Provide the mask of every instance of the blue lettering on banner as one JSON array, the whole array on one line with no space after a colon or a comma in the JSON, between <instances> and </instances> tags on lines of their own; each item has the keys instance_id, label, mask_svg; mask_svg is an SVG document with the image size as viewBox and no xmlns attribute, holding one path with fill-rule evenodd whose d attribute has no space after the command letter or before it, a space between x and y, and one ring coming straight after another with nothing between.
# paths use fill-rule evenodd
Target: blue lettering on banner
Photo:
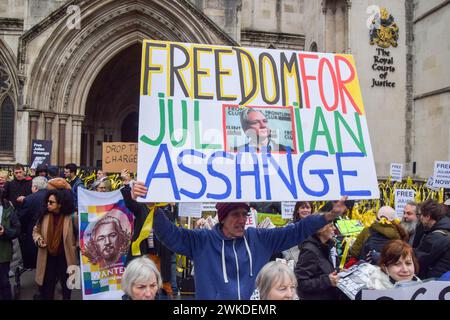
<instances>
[{"instance_id":1,"label":"blue lettering on banner","mask_svg":"<svg viewBox=\"0 0 450 320\"><path fill-rule=\"evenodd\" d=\"M323 185L323 189L320 191L315 191L307 187L304 181L303 176L303 165L307 158L314 155L318 155L327 157L329 152L323 151L314 150L310 151L304 153L301 157L297 168L298 170L298 176L300 184L304 191L309 195L320 197L326 195L329 190L329 184L326 178L325 174L333 174L333 169L311 170L308 172L311 174L317 174L322 181Z\"/></svg>"},{"instance_id":2,"label":"blue lettering on banner","mask_svg":"<svg viewBox=\"0 0 450 320\"><path fill-rule=\"evenodd\" d=\"M168 189L176 200L181 200L181 194L185 197L184 201L195 200L204 197L208 199L221 200L228 199L234 191L237 199L242 199L242 192L243 178L248 177L254 179L253 185L256 199L271 200L271 182L275 179L280 179L290 194L292 199L297 199L300 192L304 192L307 196L322 197L328 194L330 189L329 175L337 175L339 180L340 194L351 196L371 196L371 190L347 190L344 180L345 176L357 177L359 173L355 170L343 170L343 158L365 157L363 153L350 152L334 154L337 167L337 173L332 169L314 169L304 172L304 166L307 161L314 161L314 157L331 157L327 151L315 150L304 152L299 159L297 166L297 176L295 174L294 165L290 148L286 151L286 162L285 171L281 168L280 164L266 148L261 149L261 163L258 159L258 155L252 147L236 154L221 151L217 151L208 156L202 152L192 149L186 149L179 153L176 162L178 169L200 181L201 187L199 191L194 191L184 187L179 189L174 169L167 144L161 144L146 177L145 184L151 195L151 184L154 179L168 179L172 190ZM227 159L233 161L235 172L235 182L225 174L214 169L214 163L215 159ZM208 157L206 166L209 176L205 177L202 172L187 166L182 160L188 156L204 159ZM208 192L209 177L217 178L225 187L225 191L221 193ZM320 190L313 190L308 184L304 174L315 175L321 180L322 185ZM242 160L244 155L248 155L252 162L248 166L252 169L242 168ZM167 167L167 172L157 172L158 166L165 163ZM263 174L265 195L262 196L261 185L261 174ZM270 175L268 171L271 167L275 169L276 175ZM297 177L300 188L297 184Z\"/></svg>"},{"instance_id":3,"label":"blue lettering on banner","mask_svg":"<svg viewBox=\"0 0 450 320\"><path fill-rule=\"evenodd\" d=\"M217 151L212 154L208 160L208 162L207 166L208 172L211 176L216 177L220 179L225 183L226 187L226 191L222 194L207 193L206 197L211 199L220 200L226 199L226 198L230 196L232 188L231 183L231 182L226 175L221 173L217 171L213 168L213 160L218 157L226 158L232 160L234 160L234 155L232 154L227 153L223 151Z\"/></svg>"},{"instance_id":4,"label":"blue lettering on banner","mask_svg":"<svg viewBox=\"0 0 450 320\"><path fill-rule=\"evenodd\" d=\"M149 190L152 179L157 178L169 178L171 183L174 196L176 200L181 200L180 195L178 189L174 172L168 149L167 144L161 144L159 147L158 152L153 162L148 174L145 183L145 185ZM155 172L163 154L165 156L166 164L167 164L168 172L164 173L155 173Z\"/></svg>"},{"instance_id":5,"label":"blue lettering on banner","mask_svg":"<svg viewBox=\"0 0 450 320\"><path fill-rule=\"evenodd\" d=\"M273 158L270 152L268 152L267 147L262 147L262 158L264 174L265 185L266 193L266 199L271 201L271 194L269 174L268 167L269 169L269 164L268 159L271 165L275 168L277 173L283 182L290 192L293 198L296 199L297 197L297 190L296 186L294 172L293 170L291 148L288 145L286 155L287 162L290 181L289 181L279 165Z\"/></svg>"},{"instance_id":6,"label":"blue lettering on banner","mask_svg":"<svg viewBox=\"0 0 450 320\"><path fill-rule=\"evenodd\" d=\"M202 158L203 160L206 156L202 153L192 149L188 149L181 152L177 158L177 163L179 168L183 171L199 179L202 185L201 190L197 193L191 192L183 188L180 189L180 193L192 199L198 199L202 197L206 190L207 186L207 182L205 178L201 173L197 171L187 167L183 164L182 159L185 155L190 155Z\"/></svg>"},{"instance_id":7,"label":"blue lettering on banner","mask_svg":"<svg viewBox=\"0 0 450 320\"><path fill-rule=\"evenodd\" d=\"M242 186L241 177L246 176L254 176L255 180L255 187L256 199L261 199L260 173L259 169L258 160L257 156L256 156L254 148L249 148L249 153L251 154L253 161L253 170L243 171L241 168L241 161L243 153L237 153L236 162L236 198L241 200L242 196Z\"/></svg>"},{"instance_id":8,"label":"blue lettering on banner","mask_svg":"<svg viewBox=\"0 0 450 320\"><path fill-rule=\"evenodd\" d=\"M341 158L348 157L364 157L366 156L362 153L349 152L347 153L336 153L336 158L340 187L341 195L356 196L370 196L371 192L368 190L346 190L345 187L344 180L344 176L357 176L357 171L353 170L350 171L342 169L342 165Z\"/></svg>"}]
</instances>

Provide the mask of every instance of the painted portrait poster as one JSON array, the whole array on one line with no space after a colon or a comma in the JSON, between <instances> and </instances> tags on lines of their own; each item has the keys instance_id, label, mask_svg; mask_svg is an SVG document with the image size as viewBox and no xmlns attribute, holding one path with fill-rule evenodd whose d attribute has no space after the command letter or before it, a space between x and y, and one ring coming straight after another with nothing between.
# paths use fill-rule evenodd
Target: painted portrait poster
<instances>
[{"instance_id":1,"label":"painted portrait poster","mask_svg":"<svg viewBox=\"0 0 450 320\"><path fill-rule=\"evenodd\" d=\"M133 230L133 215L126 207L120 191L106 192L95 192L79 188L78 194L80 229L80 246L83 299L87 300L94 299L120 299L123 293L121 289L121 280Z\"/></svg>"}]
</instances>

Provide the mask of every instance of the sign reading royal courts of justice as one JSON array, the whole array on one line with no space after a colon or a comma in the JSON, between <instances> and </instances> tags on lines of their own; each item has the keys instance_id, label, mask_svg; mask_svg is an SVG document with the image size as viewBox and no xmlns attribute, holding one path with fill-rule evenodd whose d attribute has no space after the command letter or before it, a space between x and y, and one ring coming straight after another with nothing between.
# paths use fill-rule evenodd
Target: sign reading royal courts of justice
<instances>
[{"instance_id":1,"label":"sign reading royal courts of justice","mask_svg":"<svg viewBox=\"0 0 450 320\"><path fill-rule=\"evenodd\" d=\"M138 159L138 179L144 181L149 190L146 198L139 201L196 202L244 201L281 201L338 199L345 194L353 199L379 198L377 178L364 108L354 59L351 55L206 45L145 40L142 49Z\"/></svg>"}]
</instances>

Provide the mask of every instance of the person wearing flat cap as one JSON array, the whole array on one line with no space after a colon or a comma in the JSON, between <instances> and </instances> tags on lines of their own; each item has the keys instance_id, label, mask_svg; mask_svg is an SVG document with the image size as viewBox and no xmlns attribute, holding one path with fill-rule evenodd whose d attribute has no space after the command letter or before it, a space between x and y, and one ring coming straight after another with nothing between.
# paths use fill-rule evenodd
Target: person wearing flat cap
<instances>
[{"instance_id":1,"label":"person wearing flat cap","mask_svg":"<svg viewBox=\"0 0 450 320\"><path fill-rule=\"evenodd\" d=\"M243 202L229 203L217 203L216 207L219 222L212 230L204 229L198 229L190 230L177 227L165 216L161 209L155 211L153 226L156 237L172 251L186 256L193 260L195 268L195 283L196 299L204 300L208 299L229 300L249 300L255 288L255 279L261 269L269 260L273 253L285 250L299 243L336 218L345 211L344 199L337 202L332 210L320 216L313 216L300 220L293 224L280 228L268 229L245 227L250 208L248 204ZM136 182L131 190L133 199L146 195L147 189L142 182Z\"/></svg>"}]
</instances>

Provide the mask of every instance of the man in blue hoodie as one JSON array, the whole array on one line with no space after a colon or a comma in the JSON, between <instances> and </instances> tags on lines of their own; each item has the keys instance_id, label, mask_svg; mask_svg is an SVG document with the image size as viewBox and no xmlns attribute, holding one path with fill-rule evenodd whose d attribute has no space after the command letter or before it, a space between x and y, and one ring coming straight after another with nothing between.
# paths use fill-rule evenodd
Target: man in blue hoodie
<instances>
[{"instance_id":1,"label":"man in blue hoodie","mask_svg":"<svg viewBox=\"0 0 450 320\"><path fill-rule=\"evenodd\" d=\"M267 263L274 252L280 252L296 245L339 216L346 210L344 203L345 198L335 204L333 210L320 216L312 216L282 228L266 229L249 228L245 229L249 208L248 203L220 203L216 205L219 222L212 230L202 229L189 230L177 227L165 216L161 209L155 211L153 226L156 237L170 249L193 260L195 268L196 299L243 300L249 300L255 288L255 279L262 267ZM133 199L146 195L147 189L142 182L136 182L133 187L132 192Z\"/></svg>"}]
</instances>

